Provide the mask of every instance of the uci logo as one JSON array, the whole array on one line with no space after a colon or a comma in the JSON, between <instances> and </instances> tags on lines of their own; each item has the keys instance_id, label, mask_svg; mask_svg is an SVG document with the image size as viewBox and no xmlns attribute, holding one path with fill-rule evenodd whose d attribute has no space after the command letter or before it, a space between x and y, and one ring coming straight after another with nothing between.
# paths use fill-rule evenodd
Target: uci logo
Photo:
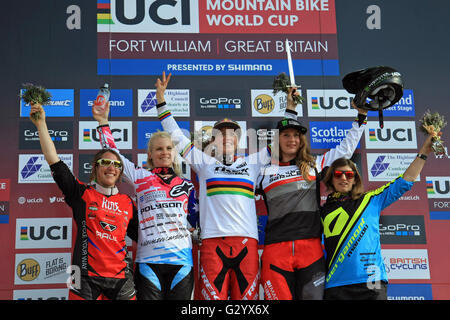
<instances>
[{"instance_id":1,"label":"uci logo","mask_svg":"<svg viewBox=\"0 0 450 320\"><path fill-rule=\"evenodd\" d=\"M198 1L186 0L137 0L133 1L127 0L111 0L111 16L114 24L107 26L113 32L136 32L155 33L168 32L191 33L198 33L199 26L198 17ZM105 32L102 25L98 25L98 32Z\"/></svg>"},{"instance_id":2,"label":"uci logo","mask_svg":"<svg viewBox=\"0 0 450 320\"><path fill-rule=\"evenodd\" d=\"M411 141L413 140L412 129L405 129L401 128L393 129L383 129L377 128L379 129L369 129L369 135L379 141L387 142L388 141L393 140L401 142L407 141Z\"/></svg>"}]
</instances>

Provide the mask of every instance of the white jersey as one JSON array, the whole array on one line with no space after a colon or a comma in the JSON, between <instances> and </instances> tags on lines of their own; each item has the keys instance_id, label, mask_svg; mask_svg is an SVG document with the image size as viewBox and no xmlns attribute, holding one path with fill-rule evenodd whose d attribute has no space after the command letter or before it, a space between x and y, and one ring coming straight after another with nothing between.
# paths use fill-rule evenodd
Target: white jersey
<instances>
[{"instance_id":1,"label":"white jersey","mask_svg":"<svg viewBox=\"0 0 450 320\"><path fill-rule=\"evenodd\" d=\"M159 106L158 111L158 116L165 131L170 133L178 151L196 173L198 177L199 187L200 226L202 239L233 236L248 237L258 240L258 235L256 209L254 196L257 179L263 167L271 161L271 151L269 147L262 149L258 152L245 157L239 157L230 165L226 165L214 158L207 155L193 145L190 139L184 136L169 110L164 106ZM296 115L285 114L291 118Z\"/></svg>"}]
</instances>

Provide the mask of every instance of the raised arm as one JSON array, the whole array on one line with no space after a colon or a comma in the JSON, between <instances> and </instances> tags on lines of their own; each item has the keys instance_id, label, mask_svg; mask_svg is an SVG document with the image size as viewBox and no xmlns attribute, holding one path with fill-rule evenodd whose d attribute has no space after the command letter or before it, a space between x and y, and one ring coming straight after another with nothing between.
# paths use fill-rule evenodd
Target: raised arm
<instances>
[{"instance_id":1,"label":"raised arm","mask_svg":"<svg viewBox=\"0 0 450 320\"><path fill-rule=\"evenodd\" d=\"M45 112L43 108L40 104L35 104L31 103L30 119L36 127L38 131L42 151L48 164L51 165L60 161L60 160L57 154L55 146L48 132L47 124L46 123ZM31 115L36 112L40 112L40 116L38 120L31 116Z\"/></svg>"},{"instance_id":2,"label":"raised arm","mask_svg":"<svg viewBox=\"0 0 450 320\"><path fill-rule=\"evenodd\" d=\"M318 170L321 171L324 167L328 166L335 160L342 157L347 159L351 158L359 142L364 131L364 125L366 122L367 110L362 109L357 107L352 100L352 105L358 112L357 117L352 124L352 128L348 132L343 140L335 148L331 149L327 152L321 156L317 156L316 162Z\"/></svg>"},{"instance_id":3,"label":"raised arm","mask_svg":"<svg viewBox=\"0 0 450 320\"><path fill-rule=\"evenodd\" d=\"M199 172L204 164L210 163L214 163L215 159L211 157L195 147L193 142L187 137L183 133L166 104L164 94L170 80L171 74L166 77L165 71L163 72L162 79L158 78L155 84L156 92L158 117L164 130L170 134L177 151L189 164L195 172Z\"/></svg>"},{"instance_id":4,"label":"raised arm","mask_svg":"<svg viewBox=\"0 0 450 320\"><path fill-rule=\"evenodd\" d=\"M429 135L419 150L419 152L417 156L405 171L403 175L403 179L407 181L415 181L416 179L419 175L425 164L427 158L429 154L432 150L431 146L432 144L432 135Z\"/></svg>"}]
</instances>

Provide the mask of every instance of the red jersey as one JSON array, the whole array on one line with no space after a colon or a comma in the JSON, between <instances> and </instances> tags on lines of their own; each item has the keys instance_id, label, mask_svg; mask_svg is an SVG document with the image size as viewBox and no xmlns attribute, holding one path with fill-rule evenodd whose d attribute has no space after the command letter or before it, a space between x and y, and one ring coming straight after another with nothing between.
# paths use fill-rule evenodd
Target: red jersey
<instances>
[{"instance_id":1,"label":"red jersey","mask_svg":"<svg viewBox=\"0 0 450 320\"><path fill-rule=\"evenodd\" d=\"M72 208L73 216L77 226L77 232L72 264L79 267L82 275L95 276L110 278L125 278L125 271L128 267L126 259L127 249L125 238L127 232L132 240L137 240L137 210L133 201L128 195L119 193L117 188L104 188L95 183L85 184L77 180L64 162L60 161L50 166L54 180L63 193L67 204Z\"/></svg>"}]
</instances>

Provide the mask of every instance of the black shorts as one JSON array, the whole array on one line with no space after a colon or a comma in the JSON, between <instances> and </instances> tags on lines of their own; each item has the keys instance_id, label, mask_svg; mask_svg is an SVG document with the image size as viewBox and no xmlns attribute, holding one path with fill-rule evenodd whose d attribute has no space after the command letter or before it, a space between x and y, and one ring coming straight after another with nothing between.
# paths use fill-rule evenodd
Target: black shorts
<instances>
[{"instance_id":1,"label":"black shorts","mask_svg":"<svg viewBox=\"0 0 450 320\"><path fill-rule=\"evenodd\" d=\"M110 278L86 276L81 276L79 288L71 287L69 291L69 300L101 300L105 299L112 300L136 300L136 292L132 276L120 279L114 278Z\"/></svg>"},{"instance_id":2,"label":"black shorts","mask_svg":"<svg viewBox=\"0 0 450 320\"><path fill-rule=\"evenodd\" d=\"M383 281L378 281L374 283L370 283L370 289L367 283L351 284L352 285L339 286L326 289L324 295L324 300L387 300L387 283Z\"/></svg>"},{"instance_id":3,"label":"black shorts","mask_svg":"<svg viewBox=\"0 0 450 320\"><path fill-rule=\"evenodd\" d=\"M135 280L138 300L191 300L194 284L194 276L192 266L188 265L154 264L146 263L136 263Z\"/></svg>"}]
</instances>

